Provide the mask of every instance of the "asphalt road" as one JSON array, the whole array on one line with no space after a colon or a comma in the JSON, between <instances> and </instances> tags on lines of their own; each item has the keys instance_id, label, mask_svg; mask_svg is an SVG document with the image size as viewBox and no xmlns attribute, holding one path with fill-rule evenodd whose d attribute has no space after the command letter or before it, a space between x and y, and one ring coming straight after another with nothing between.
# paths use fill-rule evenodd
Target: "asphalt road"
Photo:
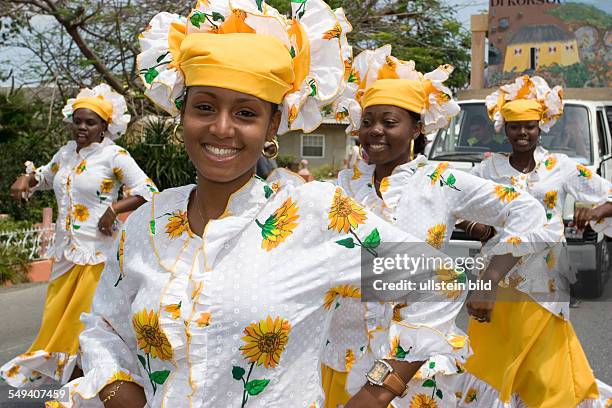
<instances>
[{"instance_id":1,"label":"asphalt road","mask_svg":"<svg viewBox=\"0 0 612 408\"><path fill-rule=\"evenodd\" d=\"M26 284L8 288L0 288L0 364L25 351L36 336L39 327L46 291L46 284ZM571 310L571 320L597 378L608 384L612 384L612 279L608 279L604 295L596 301L583 301L578 308ZM38 405L9 405L5 403L7 394L7 387L0 384L0 407L4 408L13 407L33 407ZM467 314L461 313L458 324L465 329L467 321Z\"/></svg>"}]
</instances>

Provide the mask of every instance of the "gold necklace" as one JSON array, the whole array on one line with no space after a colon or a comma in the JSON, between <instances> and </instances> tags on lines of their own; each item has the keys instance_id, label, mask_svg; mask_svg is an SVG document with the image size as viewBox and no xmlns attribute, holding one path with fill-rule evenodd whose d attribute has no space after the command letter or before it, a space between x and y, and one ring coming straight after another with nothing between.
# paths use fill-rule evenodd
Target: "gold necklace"
<instances>
[{"instance_id":1,"label":"gold necklace","mask_svg":"<svg viewBox=\"0 0 612 408\"><path fill-rule=\"evenodd\" d=\"M197 211L200 217L204 227L206 224L205 220L201 212L200 206L200 202L198 194L198 190L196 186L196 196L197 206L196 204Z\"/></svg>"}]
</instances>

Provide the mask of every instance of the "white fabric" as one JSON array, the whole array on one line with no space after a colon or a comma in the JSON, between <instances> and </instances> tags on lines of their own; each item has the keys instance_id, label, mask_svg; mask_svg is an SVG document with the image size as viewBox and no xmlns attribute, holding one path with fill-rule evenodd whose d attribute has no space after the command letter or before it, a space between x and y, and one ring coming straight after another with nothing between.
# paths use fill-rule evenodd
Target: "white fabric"
<instances>
[{"instance_id":1,"label":"white fabric","mask_svg":"<svg viewBox=\"0 0 612 408\"><path fill-rule=\"evenodd\" d=\"M53 268L51 280L56 279L70 269L64 261L82 265L91 265L105 262L107 258L105 253L112 246L113 238L102 234L98 229L97 225L100 218L106 211L109 205L117 199L120 186L125 184L130 195L139 195L148 201L157 190L154 184L138 166L125 149L121 148L108 138L104 138L101 143L94 143L76 152L76 142L70 141L57 152L49 163L36 169L34 173L38 183L32 190L54 190L58 207L58 215L56 223L54 245L48 249L47 256L58 262L58 266Z\"/></svg>"},{"instance_id":2,"label":"white fabric","mask_svg":"<svg viewBox=\"0 0 612 408\"><path fill-rule=\"evenodd\" d=\"M511 253L520 249L505 246L503 242L510 236L520 236L526 241L545 241L554 237L543 227L546 221L544 212L536 200L527 195L520 195L506 204L494 193L497 184L448 167L448 163L430 164L424 156L419 156L415 160L397 167L381 186L382 200L376 193L373 181L375 167L360 160L354 168L341 171L338 177L338 184L347 190L358 202L403 230L440 248L446 247L456 223L463 219L506 228L495 240L498 244L490 246L490 254ZM330 337L333 341L325 350L323 362L338 371L347 371L344 357L347 349L357 350L367 344L368 338L363 332L364 305L352 299L346 299L332 319L332 329ZM416 394L431 394L434 389L430 384L433 380L442 397L434 396L434 401L441 407L456 407L452 377L462 371L461 365L447 356L436 356L427 361L409 385L410 393L403 399L394 401L393 406L408 407ZM354 382L361 374L354 368L349 378L349 391L356 391ZM444 229L436 241L431 231L437 225ZM400 311L402 317L411 314L408 306ZM457 328L453 328L457 336L464 334ZM462 302L456 302L452 307L462 307ZM466 347L462 352L466 355L470 352ZM425 380L430 380L429 385L424 387Z\"/></svg>"},{"instance_id":3,"label":"white fabric","mask_svg":"<svg viewBox=\"0 0 612 408\"><path fill-rule=\"evenodd\" d=\"M545 210L549 220L548 229L560 230L559 243L548 251L544 251L522 260L522 264L507 276L506 283L527 294L552 313L569 320L569 285L576 281L576 272L570 264L566 241L563 233L563 210L567 196L571 195L578 201L593 204L601 204L609 201L609 194L611 183L563 154L551 153L539 146L534 153L535 167L531 172L524 174L513 168L510 163L508 154L495 153L474 167L473 174L500 183L505 183L534 197ZM554 301L543 296L544 293L558 293L558 300ZM612 219L606 219L598 228L605 231Z\"/></svg>"},{"instance_id":4,"label":"white fabric","mask_svg":"<svg viewBox=\"0 0 612 408\"><path fill-rule=\"evenodd\" d=\"M240 367L248 372L251 365L241 352L246 327L269 317L286 319L290 327L287 341L276 366L253 365L250 379L269 379L270 383L257 395L249 396L248 406L282 407L321 406L319 355L326 342L335 299L334 292L360 283L360 249L341 246L335 241L348 235L329 228L329 213L334 199L342 190L328 183L283 184L278 172L274 188L255 177L232 196L223 217L208 222L202 239L187 229L186 212L189 197L194 185L166 190L132 214L122 230L118 256L108 260L95 296L91 313L82 317L86 327L80 337L85 376L70 383L72 406L101 405L96 393L121 372L144 386L149 407L241 407L245 382L233 378L232 371ZM392 334L413 347L407 359L426 359L433 355L455 355L456 351L447 337L457 312L445 310L446 302L420 304L413 315L395 328ZM143 365L145 352L138 347L132 317L145 309L159 316L159 325L171 345L172 359L150 358L146 370ZM298 218L290 233L274 248L265 250L262 227L279 208L285 207L289 200L296 205ZM360 236L377 228L382 241L416 242L416 238L397 230L371 213L366 213L367 219L353 231ZM165 372L170 374L154 391L147 371ZM389 319L375 303L372 319L387 327ZM208 324L198 324L201 313L210 313ZM375 350L382 357L390 352L388 346ZM441 255L432 249L427 255ZM433 293L441 299L447 299L443 294Z\"/></svg>"}]
</instances>

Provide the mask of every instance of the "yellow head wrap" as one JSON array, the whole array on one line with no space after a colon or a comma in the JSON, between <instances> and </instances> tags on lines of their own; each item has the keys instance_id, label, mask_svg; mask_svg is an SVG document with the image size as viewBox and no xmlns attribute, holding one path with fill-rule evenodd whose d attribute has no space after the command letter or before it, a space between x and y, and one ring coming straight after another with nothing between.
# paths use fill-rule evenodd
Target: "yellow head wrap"
<instances>
[{"instance_id":1,"label":"yellow head wrap","mask_svg":"<svg viewBox=\"0 0 612 408\"><path fill-rule=\"evenodd\" d=\"M420 115L425 107L425 93L423 85L421 81L402 79L379 79L370 87L366 89L361 100L361 105L363 109L375 105L390 105L402 108Z\"/></svg>"},{"instance_id":2,"label":"yellow head wrap","mask_svg":"<svg viewBox=\"0 0 612 408\"><path fill-rule=\"evenodd\" d=\"M295 75L291 56L285 46L277 39L271 36L242 33L235 33L222 35L205 33L195 33L186 36L180 45L180 58L177 63L185 76L185 86L211 86L229 89L249 94L270 102L277 104L281 103L286 93L292 89Z\"/></svg>"},{"instance_id":3,"label":"yellow head wrap","mask_svg":"<svg viewBox=\"0 0 612 408\"><path fill-rule=\"evenodd\" d=\"M140 37L142 53L138 55L137 64L146 89L144 94L169 113L176 116L180 113L186 86L212 86L242 92L279 105L282 115L279 133L300 129L309 132L317 128L322 120L320 107L334 99L343 88L345 60L351 54L345 37L351 28L343 13L332 11L323 0L309 0L307 7L305 2L292 2L292 18L288 19L264 2L228 2L224 0L199 1L187 18L163 12L155 16L147 29Z\"/></svg>"},{"instance_id":4,"label":"yellow head wrap","mask_svg":"<svg viewBox=\"0 0 612 408\"><path fill-rule=\"evenodd\" d=\"M487 112L494 125L497 132L501 132L505 122L535 120L539 121L539 126L544 132L548 132L563 112L563 94L561 86L555 86L552 90L543 78L536 76L530 77L526 75L517 78L513 83L501 86L498 90L487 96L486 101Z\"/></svg>"},{"instance_id":5,"label":"yellow head wrap","mask_svg":"<svg viewBox=\"0 0 612 408\"><path fill-rule=\"evenodd\" d=\"M81 108L88 109L94 112L101 117L104 121L108 123L112 122L113 108L111 103L107 101L100 95L93 97L85 97L77 98L73 105L73 112Z\"/></svg>"},{"instance_id":6,"label":"yellow head wrap","mask_svg":"<svg viewBox=\"0 0 612 408\"><path fill-rule=\"evenodd\" d=\"M501 114L506 122L519 121L528 121L535 120L540 121L545 109L543 105L537 101L532 99L516 99L518 100L511 101L503 105L501 109Z\"/></svg>"}]
</instances>

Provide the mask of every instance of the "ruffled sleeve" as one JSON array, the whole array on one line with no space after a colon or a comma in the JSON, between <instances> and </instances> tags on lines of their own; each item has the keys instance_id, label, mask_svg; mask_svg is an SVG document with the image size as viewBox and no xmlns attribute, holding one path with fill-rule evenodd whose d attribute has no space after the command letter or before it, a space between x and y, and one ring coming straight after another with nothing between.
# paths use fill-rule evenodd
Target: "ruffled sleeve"
<instances>
[{"instance_id":1,"label":"ruffled sleeve","mask_svg":"<svg viewBox=\"0 0 612 408\"><path fill-rule=\"evenodd\" d=\"M520 191L513 186L500 184L457 170L446 169L439 174L433 173L437 182L442 183L449 201L453 205L456 218L472 221L496 227L497 233L483 248L483 254L490 256L508 254L518 257L539 252L547 248L553 243L559 242L563 235L563 227L557 223L548 223L544 208L537 200L527 193Z\"/></svg>"},{"instance_id":2,"label":"ruffled sleeve","mask_svg":"<svg viewBox=\"0 0 612 408\"><path fill-rule=\"evenodd\" d=\"M460 287L456 291L434 290L419 290L405 291L392 298L385 298L385 303L371 301L365 302L365 313L362 327L364 338L370 342L344 356L346 368L351 369L347 386L348 392L355 393L365 382L365 373L376 359L383 358L410 362L425 361L434 356L445 356L463 363L469 354L467 339L455 325L455 319L468 293ZM327 229L329 238L327 242L329 265L333 265L333 273L328 274L328 288L324 302L324 308L330 315L330 322L341 321L344 308L355 298L361 297L368 288L368 280L362 280L362 257L378 258L399 253L414 257L437 258L445 259L445 255L414 237L394 227L364 208L346 195L340 187L335 187L328 212L324 216L329 222ZM405 275L415 282L424 282L429 280L461 282L465 278L464 274L452 271L444 272L422 268ZM402 303L409 304L401 313L394 314L393 306ZM385 244L401 243L399 247L393 246L393 254ZM363 300L377 300L371 297Z\"/></svg>"},{"instance_id":3,"label":"ruffled sleeve","mask_svg":"<svg viewBox=\"0 0 612 408\"><path fill-rule=\"evenodd\" d=\"M67 384L71 397L68 406L104 406L98 397L98 393L107 385L115 381L131 381L143 386L144 381L139 372L139 362L136 356L137 347L135 338L130 329L130 306L137 294L139 283L131 275L124 276L121 270L123 262L125 242L128 236L125 227L120 232L116 246L117 256L109 257L97 288L90 313L83 314L81 319L85 327L79 338L81 353L81 362L85 376L74 380Z\"/></svg>"},{"instance_id":4,"label":"ruffled sleeve","mask_svg":"<svg viewBox=\"0 0 612 408\"><path fill-rule=\"evenodd\" d=\"M140 196L150 202L153 194L159 192L153 181L147 176L125 149L116 146L112 146L116 151L111 160L112 171L115 177L118 181L126 186L126 193L130 196Z\"/></svg>"},{"instance_id":5,"label":"ruffled sleeve","mask_svg":"<svg viewBox=\"0 0 612 408\"><path fill-rule=\"evenodd\" d=\"M38 183L34 187L30 188L32 192L36 191L40 191L53 189L53 183L55 176L59 170L61 165L60 160L63 147L54 155L50 162L43 166L36 168L34 166L31 162L26 162L26 174L33 174Z\"/></svg>"},{"instance_id":6,"label":"ruffled sleeve","mask_svg":"<svg viewBox=\"0 0 612 408\"><path fill-rule=\"evenodd\" d=\"M600 176L590 169L564 156L561 156L560 164L563 169L565 183L564 188L567 193L574 197L577 202L582 202L591 205L600 205L606 202L612 201L612 183ZM607 218L598 222L593 220L590 224L594 231L603 233L608 236L612 236L612 218Z\"/></svg>"}]
</instances>

